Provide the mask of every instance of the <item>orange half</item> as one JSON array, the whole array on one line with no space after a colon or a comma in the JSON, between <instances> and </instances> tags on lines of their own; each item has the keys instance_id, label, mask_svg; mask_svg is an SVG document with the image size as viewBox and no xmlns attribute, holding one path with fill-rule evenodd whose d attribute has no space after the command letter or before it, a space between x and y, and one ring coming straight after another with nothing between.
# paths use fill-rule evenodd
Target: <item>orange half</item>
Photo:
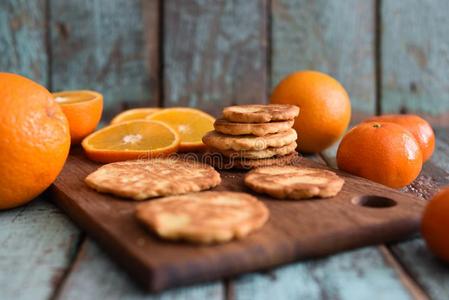
<instances>
[{"instance_id":1,"label":"orange half","mask_svg":"<svg viewBox=\"0 0 449 300\"><path fill-rule=\"evenodd\" d=\"M134 120L140 120L144 119L149 115L162 109L158 108L136 108L134 109L130 109L122 112L117 115L112 119L111 124L115 124L127 121Z\"/></svg>"},{"instance_id":2,"label":"orange half","mask_svg":"<svg viewBox=\"0 0 449 300\"><path fill-rule=\"evenodd\" d=\"M82 145L87 157L94 161L105 163L134 159L140 159L167 156L177 150L180 142L180 136L176 131L162 122L145 120L135 120L108 126L91 134L83 140Z\"/></svg>"},{"instance_id":3,"label":"orange half","mask_svg":"<svg viewBox=\"0 0 449 300\"><path fill-rule=\"evenodd\" d=\"M179 150L184 152L202 150L206 147L201 138L208 132L214 129L213 124L215 120L211 115L199 110L191 108L180 108L168 108L152 114L147 117L147 120L161 121L175 129L180 134L181 141Z\"/></svg>"},{"instance_id":4,"label":"orange half","mask_svg":"<svg viewBox=\"0 0 449 300\"><path fill-rule=\"evenodd\" d=\"M79 144L82 140L85 137L94 131L98 124L101 118L103 107L103 96L98 92L86 90L75 90L71 91L65 91L53 93L54 100L59 104L62 110L68 119L72 144Z\"/></svg>"}]
</instances>

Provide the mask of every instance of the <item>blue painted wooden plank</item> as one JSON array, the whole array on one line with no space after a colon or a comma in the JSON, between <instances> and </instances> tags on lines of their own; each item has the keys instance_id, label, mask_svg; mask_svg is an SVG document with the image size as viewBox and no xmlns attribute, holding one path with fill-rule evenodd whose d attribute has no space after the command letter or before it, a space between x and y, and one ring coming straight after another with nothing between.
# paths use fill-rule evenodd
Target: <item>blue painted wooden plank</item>
<instances>
[{"instance_id":1,"label":"blue painted wooden plank","mask_svg":"<svg viewBox=\"0 0 449 300\"><path fill-rule=\"evenodd\" d=\"M198 107L211 113L217 114L221 113L222 108L233 103L259 103L267 100L267 9L266 0L236 0L232 1L194 0L179 1L175 0L168 0L164 2L164 67L163 71L164 83L164 106L189 106Z\"/></svg>"},{"instance_id":2,"label":"blue painted wooden plank","mask_svg":"<svg viewBox=\"0 0 449 300\"><path fill-rule=\"evenodd\" d=\"M57 296L57 299L74 300L120 299L126 300L127 299L175 300L208 299L212 300L217 299L223 299L224 295L224 288L223 284L219 282L202 284L190 287L174 289L158 294L149 294L142 290L113 262L109 258L93 241L88 239L83 245L80 252L77 260L71 272Z\"/></svg>"},{"instance_id":3,"label":"blue painted wooden plank","mask_svg":"<svg viewBox=\"0 0 449 300\"><path fill-rule=\"evenodd\" d=\"M442 121L449 121L449 77L447 76L449 67L449 40L446 36L449 23L447 16L449 9L449 2L444 0L412 0L406 1L384 0L382 4L382 96L382 111L387 112L407 111L425 113L436 117L435 122Z\"/></svg>"},{"instance_id":4,"label":"blue painted wooden plank","mask_svg":"<svg viewBox=\"0 0 449 300\"><path fill-rule=\"evenodd\" d=\"M354 109L373 114L375 107L375 68L374 64L375 40L374 18L375 12L373 0L364 1L354 0L337 1L329 0L310 1L306 0L272 0L272 86L276 85L282 77L295 70L308 69L316 69L330 74L339 80L349 92Z\"/></svg>"},{"instance_id":5,"label":"blue painted wooden plank","mask_svg":"<svg viewBox=\"0 0 449 300\"><path fill-rule=\"evenodd\" d=\"M132 106L157 106L159 98L158 27L158 1L120 0L78 0L66 1L50 0L52 63L52 90L77 89L95 89L104 94L106 117L111 116L125 107Z\"/></svg>"},{"instance_id":6,"label":"blue painted wooden plank","mask_svg":"<svg viewBox=\"0 0 449 300\"><path fill-rule=\"evenodd\" d=\"M370 247L340 254L317 260L313 260L276 269L267 274L251 275L244 276L233 282L236 300L251 299L342 299L393 299L397 300L406 299L413 299L407 290L402 284L394 270L385 261L380 252L376 248Z\"/></svg>"},{"instance_id":7,"label":"blue painted wooden plank","mask_svg":"<svg viewBox=\"0 0 449 300\"><path fill-rule=\"evenodd\" d=\"M431 159L432 162L436 165L448 172L449 172L449 130L446 128L435 128L435 133L437 140L436 139L436 144L435 151Z\"/></svg>"},{"instance_id":8,"label":"blue painted wooden plank","mask_svg":"<svg viewBox=\"0 0 449 300\"><path fill-rule=\"evenodd\" d=\"M24 0L4 0L0 2L0 72L7 72L18 73L38 82L43 85L47 85L48 61L46 46L45 41L46 36L45 23L45 0L36 0L32 1Z\"/></svg>"},{"instance_id":9,"label":"blue painted wooden plank","mask_svg":"<svg viewBox=\"0 0 449 300\"><path fill-rule=\"evenodd\" d=\"M438 300L445 300L449 299L449 269L448 265L436 259L431 253L421 238L419 238L390 246L392 251L404 267L427 293L431 299Z\"/></svg>"},{"instance_id":10,"label":"blue painted wooden plank","mask_svg":"<svg viewBox=\"0 0 449 300\"><path fill-rule=\"evenodd\" d=\"M47 201L39 198L25 206L12 210L0 212L0 299L48 299L53 293L69 266L79 239L79 231L60 210Z\"/></svg>"}]
</instances>

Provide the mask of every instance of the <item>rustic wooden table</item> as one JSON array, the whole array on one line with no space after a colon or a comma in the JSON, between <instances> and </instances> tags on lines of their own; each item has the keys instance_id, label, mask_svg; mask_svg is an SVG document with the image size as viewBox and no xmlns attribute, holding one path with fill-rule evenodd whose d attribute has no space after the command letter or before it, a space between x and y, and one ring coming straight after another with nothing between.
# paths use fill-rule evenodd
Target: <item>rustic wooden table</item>
<instances>
[{"instance_id":1,"label":"rustic wooden table","mask_svg":"<svg viewBox=\"0 0 449 300\"><path fill-rule=\"evenodd\" d=\"M418 112L433 116L432 124L449 120L448 71L449 41L447 35L449 2L445 0L421 1L368 0L322 1L294 0L236 0L232 1L180 0L73 0L69 1L37 0L30 1L2 0L0 4L0 70L23 74L45 85L52 91L85 88L98 90L105 95L105 112L106 118L127 107L144 106L195 106L216 114L225 105L264 101L271 88L286 74L295 70L309 68L327 72L341 81L350 93L353 109L370 115L383 112ZM159 295L146 295L82 232L58 209L44 195L26 206L0 213L0 299L173 299L373 299L411 299L416 298L449 299L449 267L433 258L419 237L405 242L360 249L320 259L300 262L261 273L250 274L224 281L167 291ZM405 190L428 199L438 186L448 180L447 174L433 166L449 171L449 130L437 129L437 150L418 181ZM334 149L315 157L324 163L333 164Z\"/></svg>"},{"instance_id":2,"label":"rustic wooden table","mask_svg":"<svg viewBox=\"0 0 449 300\"><path fill-rule=\"evenodd\" d=\"M0 299L193 299L396 299L449 299L449 266L434 258L419 237L407 241L359 249L319 259L296 263L263 272L244 275L226 280L170 290L156 295L147 294L142 290L88 237L81 231L52 203L44 195L25 206L0 213ZM416 194L427 200L438 187L449 181L449 129L437 129L437 148L431 162L427 164L419 178L403 191ZM313 158L333 166L335 147Z\"/></svg>"}]
</instances>

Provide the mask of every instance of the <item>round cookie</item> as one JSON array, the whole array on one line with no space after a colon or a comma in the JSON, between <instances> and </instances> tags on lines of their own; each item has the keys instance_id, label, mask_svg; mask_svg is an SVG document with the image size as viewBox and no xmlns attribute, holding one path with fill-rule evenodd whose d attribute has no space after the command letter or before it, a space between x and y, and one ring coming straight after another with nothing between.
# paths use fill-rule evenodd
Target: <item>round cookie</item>
<instances>
[{"instance_id":1,"label":"round cookie","mask_svg":"<svg viewBox=\"0 0 449 300\"><path fill-rule=\"evenodd\" d=\"M224 108L223 113L223 117L227 120L232 122L251 123L264 123L274 121L282 121L289 120L293 119L299 115L299 109L297 106L284 104L271 104L267 105L255 104L250 105L242 105L232 106Z\"/></svg>"},{"instance_id":2,"label":"round cookie","mask_svg":"<svg viewBox=\"0 0 449 300\"><path fill-rule=\"evenodd\" d=\"M235 158L224 157L221 153L207 153L204 157L204 161L218 169L225 170L236 169L240 169L245 170L262 167L271 166L282 166L294 164L300 157L296 151L291 153L283 156L277 156L269 158L259 159L250 159L237 157Z\"/></svg>"},{"instance_id":3,"label":"round cookie","mask_svg":"<svg viewBox=\"0 0 449 300\"><path fill-rule=\"evenodd\" d=\"M225 119L217 119L214 124L215 131L225 134L232 135L248 135L263 136L287 130L292 127L294 123L294 119L283 121L279 121L264 123L237 123L231 122Z\"/></svg>"},{"instance_id":4,"label":"round cookie","mask_svg":"<svg viewBox=\"0 0 449 300\"><path fill-rule=\"evenodd\" d=\"M142 200L154 197L181 194L199 191L211 188L217 186L221 181L220 174L214 168L207 164L186 160L165 158L157 159L129 161L113 163L105 165L88 175L85 179L86 184L97 191L111 194L136 200Z\"/></svg>"},{"instance_id":5,"label":"round cookie","mask_svg":"<svg viewBox=\"0 0 449 300\"><path fill-rule=\"evenodd\" d=\"M214 131L208 132L201 140L207 145L222 150L233 150L237 151L244 150L263 150L272 147L282 147L295 142L297 138L297 132L291 128L285 131L258 137L258 136L247 135L241 136L230 136Z\"/></svg>"},{"instance_id":6,"label":"round cookie","mask_svg":"<svg viewBox=\"0 0 449 300\"><path fill-rule=\"evenodd\" d=\"M268 158L276 156L283 156L295 151L297 147L296 141L292 143L281 147L276 148L270 147L263 150L244 150L240 151L230 150L216 150L227 157L235 158L239 157L244 158L255 159L259 159Z\"/></svg>"},{"instance_id":7,"label":"round cookie","mask_svg":"<svg viewBox=\"0 0 449 300\"><path fill-rule=\"evenodd\" d=\"M283 166L281 167L275 166L269 167L258 168L251 171L245 176L244 181L247 186L253 190L260 193L265 193L273 197L281 199L292 199L297 200L315 197L325 198L335 196L341 189L345 181L332 171L298 166Z\"/></svg>"},{"instance_id":8,"label":"round cookie","mask_svg":"<svg viewBox=\"0 0 449 300\"><path fill-rule=\"evenodd\" d=\"M176 196L167 197L148 202L137 207L136 214L139 221L163 239L174 240L184 240L196 243L206 244L227 242L235 238L240 239L264 225L268 219L269 212L265 205L249 194L233 192L202 192Z\"/></svg>"}]
</instances>

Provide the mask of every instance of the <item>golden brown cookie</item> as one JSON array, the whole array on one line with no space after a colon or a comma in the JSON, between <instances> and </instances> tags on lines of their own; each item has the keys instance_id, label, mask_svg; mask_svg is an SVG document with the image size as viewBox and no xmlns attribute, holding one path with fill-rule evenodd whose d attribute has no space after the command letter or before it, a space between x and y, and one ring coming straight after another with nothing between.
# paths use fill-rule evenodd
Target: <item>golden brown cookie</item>
<instances>
[{"instance_id":1,"label":"golden brown cookie","mask_svg":"<svg viewBox=\"0 0 449 300\"><path fill-rule=\"evenodd\" d=\"M298 116L299 112L299 107L293 105L281 104L271 104L267 105L255 104L250 105L241 105L226 107L223 111L223 117L227 120L232 122L251 123L264 123L274 121L282 121L289 120L293 119Z\"/></svg>"},{"instance_id":2,"label":"golden brown cookie","mask_svg":"<svg viewBox=\"0 0 449 300\"><path fill-rule=\"evenodd\" d=\"M253 159L259 159L268 158L276 156L283 156L288 154L294 152L297 146L296 142L280 147L274 148L275 147L270 147L263 150L243 150L239 151L231 150L222 150L216 149L216 151L221 153L227 157L235 158L239 157Z\"/></svg>"},{"instance_id":3,"label":"golden brown cookie","mask_svg":"<svg viewBox=\"0 0 449 300\"><path fill-rule=\"evenodd\" d=\"M177 196L173 196L155 200L139 205L136 212L137 218L147 227L163 239L174 240L184 240L196 243L206 244L227 242L235 238L240 239L246 236L253 231L263 226L268 219L269 212L265 205L249 194L233 192L201 192Z\"/></svg>"},{"instance_id":4,"label":"golden brown cookie","mask_svg":"<svg viewBox=\"0 0 449 300\"><path fill-rule=\"evenodd\" d=\"M247 186L253 190L260 193L265 193L276 198L283 199L293 199L297 200L315 197L325 198L335 196L341 189L345 181L333 172L328 170L297 166L285 166L281 167L276 166L270 167L257 168L251 171L245 176L244 181Z\"/></svg>"},{"instance_id":5,"label":"golden brown cookie","mask_svg":"<svg viewBox=\"0 0 449 300\"><path fill-rule=\"evenodd\" d=\"M214 153L208 152L203 158L205 163L207 163L215 167L215 168L223 170L238 169L246 170L256 168L270 166L282 166L294 164L300 157L296 151L289 154L282 156L277 156L269 158L260 159L256 159L240 158L239 157L233 158L226 157L221 154L216 152Z\"/></svg>"},{"instance_id":6,"label":"golden brown cookie","mask_svg":"<svg viewBox=\"0 0 449 300\"><path fill-rule=\"evenodd\" d=\"M85 182L92 188L100 192L109 193L119 196L129 198L136 200L142 200L154 197L181 194L199 191L211 188L217 186L221 181L220 175L209 165L197 162L171 158L159 159L141 160L120 162L108 164L101 167L86 177Z\"/></svg>"},{"instance_id":7,"label":"golden brown cookie","mask_svg":"<svg viewBox=\"0 0 449 300\"><path fill-rule=\"evenodd\" d=\"M208 132L202 139L205 144L214 148L222 150L234 150L238 151L243 150L263 150L272 147L281 147L295 142L297 138L297 132L291 128L285 131L259 137L251 135L235 136L230 136L214 131Z\"/></svg>"},{"instance_id":8,"label":"golden brown cookie","mask_svg":"<svg viewBox=\"0 0 449 300\"><path fill-rule=\"evenodd\" d=\"M237 123L231 122L225 119L217 119L214 124L215 130L221 133L231 135L250 135L263 136L287 130L292 127L294 123L294 119L283 121L279 121L264 123Z\"/></svg>"}]
</instances>

